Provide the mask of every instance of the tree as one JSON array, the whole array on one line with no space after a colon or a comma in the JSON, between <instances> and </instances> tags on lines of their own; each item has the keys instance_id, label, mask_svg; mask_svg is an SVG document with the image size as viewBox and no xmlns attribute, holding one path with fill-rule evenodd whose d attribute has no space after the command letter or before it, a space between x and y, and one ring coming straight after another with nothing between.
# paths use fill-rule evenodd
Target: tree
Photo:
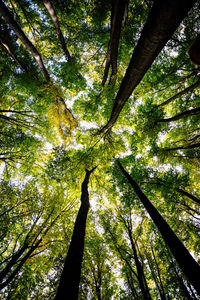
<instances>
[{"instance_id":1,"label":"tree","mask_svg":"<svg viewBox=\"0 0 200 300\"><path fill-rule=\"evenodd\" d=\"M200 267L189 253L182 243L181 243L177 237L166 222L155 208L148 199L143 193L137 184L132 178L125 170L122 166L120 162L118 162L119 166L121 170L128 180L137 195L145 207L161 233L163 238L173 254L185 274L195 288L198 293L200 293L199 286L199 279ZM192 265L192 270L191 268Z\"/></svg>"},{"instance_id":2,"label":"tree","mask_svg":"<svg viewBox=\"0 0 200 300\"><path fill-rule=\"evenodd\" d=\"M191 61L188 51L198 35L200 1L121 0L117 1L97 0L56 1L20 0L1 0L0 5L0 99L0 255L1 297L7 299L55 299L58 286L74 288L75 292L64 291L65 297L85 299L117 300L142 299L198 299L195 280L186 266L189 259L199 277L200 183L199 173L200 161L199 143L200 139L199 117L200 97L199 83L200 68ZM116 163L116 158L121 161L124 169L136 182L144 203L151 208L151 217ZM65 277L65 271L70 263L74 264L75 254L79 256L76 269ZM94 166L99 166L91 176L84 170L90 170ZM179 246L186 258L181 260L178 252ZM80 204L81 194L86 196L86 201ZM88 196L88 183L90 179L90 202ZM161 223L166 230L159 231ZM175 242L170 244L169 235ZM85 192L81 187L81 182L85 188Z\"/></svg>"},{"instance_id":3,"label":"tree","mask_svg":"<svg viewBox=\"0 0 200 300\"><path fill-rule=\"evenodd\" d=\"M75 223L72 238L69 247L65 263L61 277L58 289L56 296L56 299L64 298L67 294L67 298L69 295L71 299L78 299L79 286L80 280L81 270L81 266L84 248L84 241L86 224L87 216L89 209L89 197L88 188L89 178L91 174L95 169L96 167L90 170L90 171L86 169L86 173L85 178L82 184L81 197L81 204Z\"/></svg>"}]
</instances>

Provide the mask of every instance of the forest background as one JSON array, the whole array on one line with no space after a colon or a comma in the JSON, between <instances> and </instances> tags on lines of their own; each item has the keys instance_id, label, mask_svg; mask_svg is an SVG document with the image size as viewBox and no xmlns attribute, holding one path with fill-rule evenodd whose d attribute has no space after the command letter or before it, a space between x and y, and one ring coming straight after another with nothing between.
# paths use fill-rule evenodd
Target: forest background
<instances>
[{"instance_id":1,"label":"forest background","mask_svg":"<svg viewBox=\"0 0 200 300\"><path fill-rule=\"evenodd\" d=\"M81 185L85 177L85 170L97 167L90 176L89 187L90 207L87 220L84 252L78 299L199 299L200 291L199 242L200 220L199 214L200 196L199 158L200 134L199 120L200 108L200 68L192 63L187 52L198 34L200 26L200 1L120 0L116 1L98 0L60 0L56 1L22 0L0 0L0 80L0 175L1 230L0 283L2 299L54 299L80 205ZM162 229L163 219L179 239L170 244L169 232ZM178 251L179 243L184 247L187 258L182 264Z\"/></svg>"}]
</instances>

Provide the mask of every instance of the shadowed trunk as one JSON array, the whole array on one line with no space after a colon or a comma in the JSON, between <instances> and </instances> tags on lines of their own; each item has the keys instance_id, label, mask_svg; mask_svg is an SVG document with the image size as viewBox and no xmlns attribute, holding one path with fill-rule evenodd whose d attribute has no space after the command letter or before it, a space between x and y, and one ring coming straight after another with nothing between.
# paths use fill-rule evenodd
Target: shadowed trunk
<instances>
[{"instance_id":1,"label":"shadowed trunk","mask_svg":"<svg viewBox=\"0 0 200 300\"><path fill-rule=\"evenodd\" d=\"M170 148L164 148L164 150L168 151L175 150L179 150L190 149L199 148L200 147L200 143L194 143L196 144L191 144L189 145L176 147Z\"/></svg>"},{"instance_id":2,"label":"shadowed trunk","mask_svg":"<svg viewBox=\"0 0 200 300\"><path fill-rule=\"evenodd\" d=\"M71 57L66 45L64 37L61 31L60 26L56 13L50 0L43 0L45 6L52 20L58 36L60 41L60 43L67 59L69 61Z\"/></svg>"},{"instance_id":3,"label":"shadowed trunk","mask_svg":"<svg viewBox=\"0 0 200 300\"><path fill-rule=\"evenodd\" d=\"M38 64L47 82L51 81L50 80L50 77L45 67L41 57L39 53L35 47L32 43L27 37L24 33L11 14L8 9L5 5L2 0L0 0L0 12L6 21L24 45L30 52L33 56Z\"/></svg>"},{"instance_id":4,"label":"shadowed trunk","mask_svg":"<svg viewBox=\"0 0 200 300\"><path fill-rule=\"evenodd\" d=\"M63 269L60 280L55 300L68 299L73 300L78 299L79 287L81 271L81 267L83 255L84 247L84 240L85 236L86 222L90 204L89 203L89 197L88 188L89 178L91 174L95 169L96 167L90 171L86 170L85 178L82 184L81 204L75 223L72 237Z\"/></svg>"},{"instance_id":5,"label":"shadowed trunk","mask_svg":"<svg viewBox=\"0 0 200 300\"><path fill-rule=\"evenodd\" d=\"M128 2L128 0L112 0L111 21L111 25L110 38L108 46L106 65L105 64L104 74L102 82L102 90L108 78L108 73L111 65L112 71L110 79L110 83L111 81L115 82L117 73L117 66L118 50L121 31L123 24L124 17L126 13Z\"/></svg>"},{"instance_id":6,"label":"shadowed trunk","mask_svg":"<svg viewBox=\"0 0 200 300\"><path fill-rule=\"evenodd\" d=\"M196 0L187 1L185 0L165 0L161 1L159 0L155 0L151 11L150 12L145 25L143 29L138 43L135 48L127 70L122 82L115 100L114 104L109 121L102 129L102 131L109 131L112 127L116 121L124 105L136 87L140 82L145 74L148 70L155 59L163 48L167 42L171 37L181 22L185 17L190 9L194 4Z\"/></svg>"},{"instance_id":7,"label":"shadowed trunk","mask_svg":"<svg viewBox=\"0 0 200 300\"><path fill-rule=\"evenodd\" d=\"M34 251L35 250L38 248L42 240L41 238L33 247L32 245L26 255L22 258L16 268L6 280L1 284L0 285L0 290L1 290L7 286L15 277L21 269L25 263Z\"/></svg>"},{"instance_id":8,"label":"shadowed trunk","mask_svg":"<svg viewBox=\"0 0 200 300\"><path fill-rule=\"evenodd\" d=\"M10 48L8 44L0 37L0 43L3 45L7 52L10 56L20 67L20 68L26 72L27 70L25 67L20 61L14 53Z\"/></svg>"},{"instance_id":9,"label":"shadowed trunk","mask_svg":"<svg viewBox=\"0 0 200 300\"><path fill-rule=\"evenodd\" d=\"M144 300L152 299L149 290L148 285L147 285L145 276L142 265L141 264L138 257L137 252L132 236L132 232L130 228L128 228L128 232L129 238L131 242L131 245L133 253L135 263L137 270L138 279L141 290L143 297Z\"/></svg>"},{"instance_id":10,"label":"shadowed trunk","mask_svg":"<svg viewBox=\"0 0 200 300\"><path fill-rule=\"evenodd\" d=\"M164 106L175 100L180 97L192 91L196 88L200 86L200 79L194 84L193 84L190 86L186 88L172 97L165 101L156 107L160 107L159 108Z\"/></svg>"},{"instance_id":11,"label":"shadowed trunk","mask_svg":"<svg viewBox=\"0 0 200 300\"><path fill-rule=\"evenodd\" d=\"M128 174L119 161L118 160L118 164L122 172L127 179L131 185L136 194L146 209L155 224L160 232L165 242L168 246L181 268L183 272L191 283L200 296L200 267L198 264L190 254L183 244L178 238L164 219L142 191L138 185L130 175Z\"/></svg>"},{"instance_id":12,"label":"shadowed trunk","mask_svg":"<svg viewBox=\"0 0 200 300\"><path fill-rule=\"evenodd\" d=\"M170 118L165 119L161 119L157 121L157 123L166 122L166 123L169 122L175 121L183 118L186 117L194 115L200 114L200 107L196 108L195 108L184 112L176 115Z\"/></svg>"}]
</instances>

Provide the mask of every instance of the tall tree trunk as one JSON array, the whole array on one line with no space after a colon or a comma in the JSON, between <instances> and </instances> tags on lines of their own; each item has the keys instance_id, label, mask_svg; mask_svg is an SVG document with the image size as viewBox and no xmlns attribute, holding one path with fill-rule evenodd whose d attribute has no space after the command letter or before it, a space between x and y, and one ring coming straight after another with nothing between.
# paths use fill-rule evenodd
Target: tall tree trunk
<instances>
[{"instance_id":1,"label":"tall tree trunk","mask_svg":"<svg viewBox=\"0 0 200 300\"><path fill-rule=\"evenodd\" d=\"M20 67L20 68L26 72L27 70L25 67L20 61L14 53L10 48L8 44L0 37L0 43L3 45L7 52L10 56Z\"/></svg>"},{"instance_id":2,"label":"tall tree trunk","mask_svg":"<svg viewBox=\"0 0 200 300\"><path fill-rule=\"evenodd\" d=\"M124 105L136 87L140 82L147 71L155 59L163 48L167 42L171 37L181 22L185 17L190 9L194 4L197 0L165 0L161 1L159 0L155 0L153 4L152 10L150 12L145 25L143 29L138 43L135 48L127 70L120 87L114 103L110 118L108 122L102 129L102 131L109 131L112 127L116 121Z\"/></svg>"},{"instance_id":3,"label":"tall tree trunk","mask_svg":"<svg viewBox=\"0 0 200 300\"><path fill-rule=\"evenodd\" d=\"M86 170L85 178L82 184L81 205L76 219L72 237L64 266L61 276L55 300L68 299L73 300L78 299L79 287L81 271L81 265L83 256L84 246L85 231L86 227L86 222L90 204L89 203L89 196L88 189L89 177L96 167L89 171Z\"/></svg>"},{"instance_id":4,"label":"tall tree trunk","mask_svg":"<svg viewBox=\"0 0 200 300\"><path fill-rule=\"evenodd\" d=\"M64 37L60 28L59 20L58 19L56 13L52 4L50 0L43 0L45 6L52 20L58 36L60 41L60 43L67 59L69 61L71 57L66 45Z\"/></svg>"},{"instance_id":5,"label":"tall tree trunk","mask_svg":"<svg viewBox=\"0 0 200 300\"><path fill-rule=\"evenodd\" d=\"M112 0L111 21L111 25L110 38L108 46L107 55L106 66L105 64L104 74L102 82L102 89L107 81L108 73L111 65L112 71L110 81L114 81L115 83L117 72L117 65L118 51L119 43L121 32L124 16L126 13L128 2L128 0Z\"/></svg>"},{"instance_id":6,"label":"tall tree trunk","mask_svg":"<svg viewBox=\"0 0 200 300\"><path fill-rule=\"evenodd\" d=\"M131 185L136 194L137 195L149 214L155 224L160 232L165 242L168 246L177 261L188 279L199 294L200 296L200 267L198 264L190 254L183 244L178 238L164 219L142 191L138 185L135 181L126 171L123 167L119 161L118 163L120 168L122 172L125 176Z\"/></svg>"},{"instance_id":7,"label":"tall tree trunk","mask_svg":"<svg viewBox=\"0 0 200 300\"><path fill-rule=\"evenodd\" d=\"M192 91L196 88L200 86L200 78L197 82L191 85L183 90L172 97L168 99L156 107L160 107L159 108L164 106L175 100L180 97Z\"/></svg>"},{"instance_id":8,"label":"tall tree trunk","mask_svg":"<svg viewBox=\"0 0 200 300\"><path fill-rule=\"evenodd\" d=\"M144 300L152 299L147 285L145 276L142 265L141 264L138 257L137 252L132 236L132 232L130 228L128 228L128 232L130 241L131 241L131 245L135 262L135 263L137 270L138 279L141 290L143 297Z\"/></svg>"},{"instance_id":9,"label":"tall tree trunk","mask_svg":"<svg viewBox=\"0 0 200 300\"><path fill-rule=\"evenodd\" d=\"M11 14L8 9L5 5L2 0L0 0L0 12L6 21L10 26L15 33L22 42L27 49L28 49L35 59L39 66L47 82L51 81L50 80L50 77L45 67L41 57L39 53L35 47L27 37L24 33Z\"/></svg>"},{"instance_id":10,"label":"tall tree trunk","mask_svg":"<svg viewBox=\"0 0 200 300\"><path fill-rule=\"evenodd\" d=\"M192 109L176 115L170 118L165 119L161 119L157 121L157 123L166 122L170 122L178 120L183 118L186 117L194 115L200 114L200 107L199 107Z\"/></svg>"}]
</instances>

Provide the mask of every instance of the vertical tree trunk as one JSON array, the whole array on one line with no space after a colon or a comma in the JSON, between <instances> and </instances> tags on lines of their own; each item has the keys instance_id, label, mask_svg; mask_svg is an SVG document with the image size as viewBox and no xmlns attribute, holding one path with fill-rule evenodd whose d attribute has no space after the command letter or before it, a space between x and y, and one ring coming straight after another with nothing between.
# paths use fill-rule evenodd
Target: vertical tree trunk
<instances>
[{"instance_id":1,"label":"vertical tree trunk","mask_svg":"<svg viewBox=\"0 0 200 300\"><path fill-rule=\"evenodd\" d=\"M108 122L101 130L110 130L116 121L124 105L134 90L140 82L145 74L148 70L153 62L184 18L185 18L188 12L197 0L190 0L192 1L184 0L155 0L152 9L149 14L148 18L145 25L143 29L138 43L135 48L127 70L121 84L114 103L110 118Z\"/></svg>"},{"instance_id":2,"label":"vertical tree trunk","mask_svg":"<svg viewBox=\"0 0 200 300\"><path fill-rule=\"evenodd\" d=\"M138 257L137 252L132 236L132 232L130 228L128 228L128 232L130 241L131 241L131 245L135 262L135 263L137 270L138 279L141 290L143 297L144 300L147 300L152 299L149 291L148 286L146 282L145 275L141 264Z\"/></svg>"},{"instance_id":3,"label":"vertical tree trunk","mask_svg":"<svg viewBox=\"0 0 200 300\"><path fill-rule=\"evenodd\" d=\"M178 238L167 223L145 195L144 194L138 185L130 175L126 171L123 167L119 161L118 163L120 168L122 172L128 180L136 194L137 195L149 214L160 232L165 242L168 246L186 276L200 296L200 267L198 264L190 254L183 244Z\"/></svg>"},{"instance_id":4,"label":"vertical tree trunk","mask_svg":"<svg viewBox=\"0 0 200 300\"><path fill-rule=\"evenodd\" d=\"M15 33L22 42L27 49L28 49L35 59L39 66L47 82L51 81L50 80L50 77L45 67L41 57L39 53L35 47L27 37L24 33L11 14L8 9L5 5L2 0L0 0L0 12L6 21L10 26Z\"/></svg>"},{"instance_id":5,"label":"vertical tree trunk","mask_svg":"<svg viewBox=\"0 0 200 300\"><path fill-rule=\"evenodd\" d=\"M69 61L71 57L66 45L64 37L61 31L59 21L57 17L56 13L50 0L43 0L45 6L52 20L58 36L59 37L60 43L67 59Z\"/></svg>"},{"instance_id":6,"label":"vertical tree trunk","mask_svg":"<svg viewBox=\"0 0 200 300\"><path fill-rule=\"evenodd\" d=\"M81 267L83 255L84 247L84 240L85 236L86 222L90 204L89 203L89 196L88 189L89 177L96 167L90 171L86 170L85 178L82 184L81 205L76 219L72 237L64 266L61 276L55 300L66 299L74 300L78 299L79 287L81 271Z\"/></svg>"}]
</instances>

